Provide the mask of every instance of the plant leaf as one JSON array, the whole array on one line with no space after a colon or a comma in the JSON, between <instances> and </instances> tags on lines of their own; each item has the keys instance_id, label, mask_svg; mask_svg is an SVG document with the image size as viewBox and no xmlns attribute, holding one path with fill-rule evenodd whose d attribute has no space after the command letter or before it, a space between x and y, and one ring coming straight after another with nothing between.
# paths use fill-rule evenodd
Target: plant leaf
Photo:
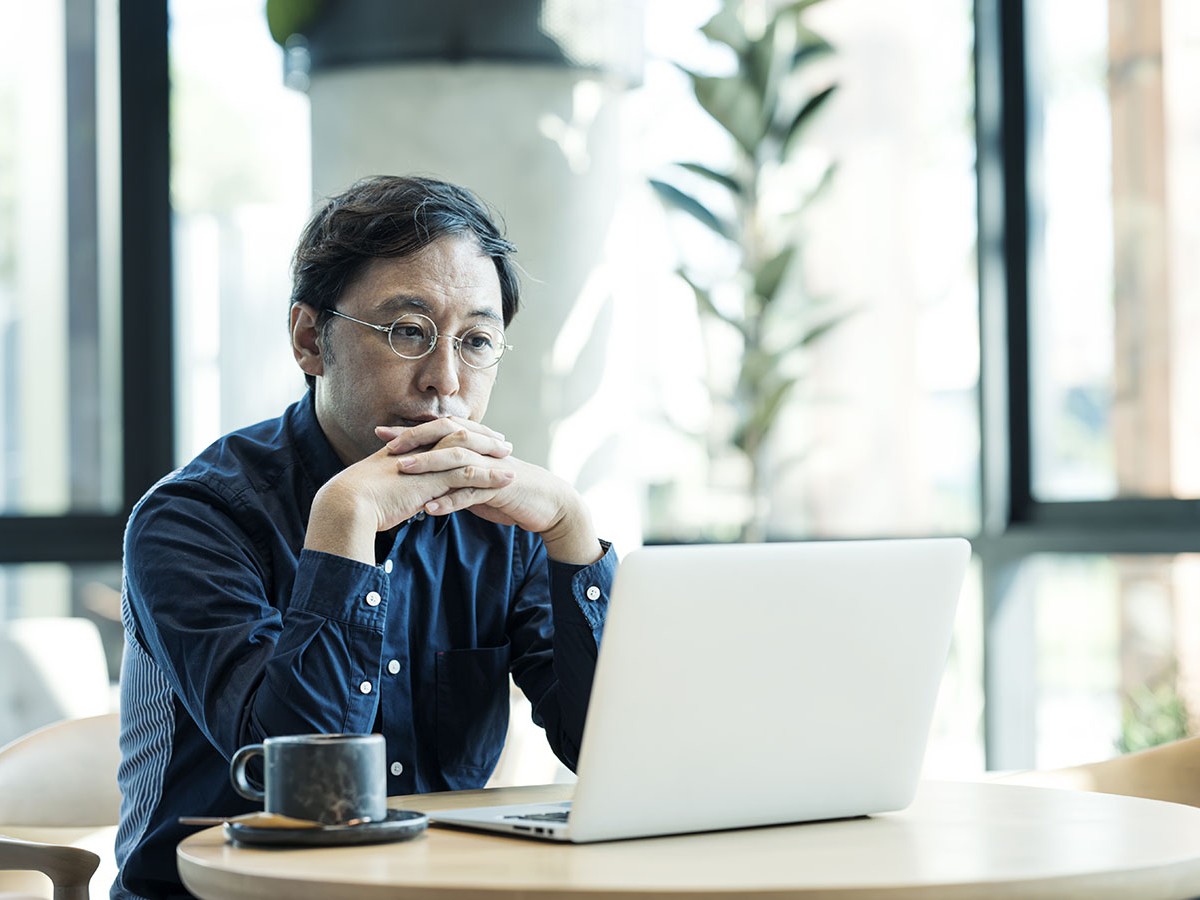
<instances>
[{"instance_id":1,"label":"plant leaf","mask_svg":"<svg viewBox=\"0 0 1200 900\"><path fill-rule=\"evenodd\" d=\"M733 227L723 220L693 197L670 184L656 179L650 179L649 183L666 205L672 206L688 214L717 234L727 239L733 240Z\"/></svg>"},{"instance_id":2,"label":"plant leaf","mask_svg":"<svg viewBox=\"0 0 1200 900\"><path fill-rule=\"evenodd\" d=\"M266 0L265 9L266 18L271 36L281 47L286 46L287 41L293 34L302 33L305 27L315 19L323 4L323 0Z\"/></svg>"},{"instance_id":3,"label":"plant leaf","mask_svg":"<svg viewBox=\"0 0 1200 900\"><path fill-rule=\"evenodd\" d=\"M701 75L689 72L696 98L700 104L734 139L747 154L753 157L764 132L763 114L761 100L750 83L740 74L723 77Z\"/></svg>"},{"instance_id":4,"label":"plant leaf","mask_svg":"<svg viewBox=\"0 0 1200 900\"><path fill-rule=\"evenodd\" d=\"M786 154L802 128L830 98L837 89L838 84L832 84L809 98L800 109L785 133L783 139L783 147Z\"/></svg>"},{"instance_id":5,"label":"plant leaf","mask_svg":"<svg viewBox=\"0 0 1200 900\"><path fill-rule=\"evenodd\" d=\"M748 415L735 431L734 440L737 446L745 452L752 454L771 431L779 415L791 392L798 382L798 378L788 376L768 386L764 384L761 391L751 396L751 407Z\"/></svg>"},{"instance_id":6,"label":"plant leaf","mask_svg":"<svg viewBox=\"0 0 1200 900\"><path fill-rule=\"evenodd\" d=\"M743 193L743 187L732 175L721 173L699 163L686 162L674 164L678 167L711 180L725 188L735 195L740 197Z\"/></svg>"},{"instance_id":7,"label":"plant leaf","mask_svg":"<svg viewBox=\"0 0 1200 900\"><path fill-rule=\"evenodd\" d=\"M795 0L795 2L788 3L781 6L776 10L776 18L786 15L793 15L798 18L804 11L822 1L823 0Z\"/></svg>"},{"instance_id":8,"label":"plant leaf","mask_svg":"<svg viewBox=\"0 0 1200 900\"><path fill-rule=\"evenodd\" d=\"M744 50L747 44L747 37L741 21L737 14L737 4L727 2L722 4L716 13L701 27L700 31L711 40L727 45L740 55Z\"/></svg>"},{"instance_id":9,"label":"plant leaf","mask_svg":"<svg viewBox=\"0 0 1200 900\"><path fill-rule=\"evenodd\" d=\"M794 52L791 62L791 70L795 71L804 65L833 53L833 45L822 38L817 39L806 42Z\"/></svg>"},{"instance_id":10,"label":"plant leaf","mask_svg":"<svg viewBox=\"0 0 1200 900\"><path fill-rule=\"evenodd\" d=\"M682 269L678 269L677 273L689 286L694 292L698 306L702 313L712 316L734 328L745 338L745 331L742 323L718 309L712 301L711 292L700 286Z\"/></svg>"},{"instance_id":11,"label":"plant leaf","mask_svg":"<svg viewBox=\"0 0 1200 900\"><path fill-rule=\"evenodd\" d=\"M773 300L781 282L789 267L796 250L796 245L789 245L762 265L754 277L754 292L763 299L765 306Z\"/></svg>"},{"instance_id":12,"label":"plant leaf","mask_svg":"<svg viewBox=\"0 0 1200 900\"><path fill-rule=\"evenodd\" d=\"M811 345L824 337L847 320L851 318L860 311L856 308L852 308L838 313L804 330L777 354L781 358Z\"/></svg>"},{"instance_id":13,"label":"plant leaf","mask_svg":"<svg viewBox=\"0 0 1200 900\"><path fill-rule=\"evenodd\" d=\"M767 26L761 38L750 43L746 50L739 58L746 72L749 82L755 88L762 100L764 106L768 106L772 90L773 73L775 68L777 19L773 19Z\"/></svg>"}]
</instances>

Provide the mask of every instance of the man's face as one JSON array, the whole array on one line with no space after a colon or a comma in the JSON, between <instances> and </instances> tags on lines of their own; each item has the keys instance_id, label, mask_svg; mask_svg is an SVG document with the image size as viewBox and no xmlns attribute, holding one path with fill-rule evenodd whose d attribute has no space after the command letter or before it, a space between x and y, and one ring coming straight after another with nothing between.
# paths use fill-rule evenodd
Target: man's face
<instances>
[{"instance_id":1,"label":"man's face","mask_svg":"<svg viewBox=\"0 0 1200 900\"><path fill-rule=\"evenodd\" d=\"M297 358L305 372L316 375L315 396L317 419L344 463L356 462L383 446L373 431L379 425L410 426L439 417L452 416L481 420L486 410L498 368L472 369L461 362L453 342L439 337L435 350L419 360L402 359L392 352L385 334L335 316L316 338L317 353L305 357L297 350ZM367 322L386 326L404 314L423 314L434 322L440 336L461 335L476 324L503 329L501 288L495 266L471 236L446 236L410 257L373 259L343 293L337 311Z\"/></svg>"}]
</instances>

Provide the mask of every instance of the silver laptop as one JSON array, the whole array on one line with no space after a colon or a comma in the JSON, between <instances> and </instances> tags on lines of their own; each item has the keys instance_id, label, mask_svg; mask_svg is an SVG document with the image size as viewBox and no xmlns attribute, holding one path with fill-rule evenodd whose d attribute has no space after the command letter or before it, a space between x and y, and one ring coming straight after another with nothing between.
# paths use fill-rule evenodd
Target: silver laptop
<instances>
[{"instance_id":1,"label":"silver laptop","mask_svg":"<svg viewBox=\"0 0 1200 900\"><path fill-rule=\"evenodd\" d=\"M914 797L970 549L962 538L835 542L659 546L631 551L618 568L598 660L571 803L474 808L429 814L434 824L483 829L559 841L586 842L848 817L903 809Z\"/></svg>"}]
</instances>

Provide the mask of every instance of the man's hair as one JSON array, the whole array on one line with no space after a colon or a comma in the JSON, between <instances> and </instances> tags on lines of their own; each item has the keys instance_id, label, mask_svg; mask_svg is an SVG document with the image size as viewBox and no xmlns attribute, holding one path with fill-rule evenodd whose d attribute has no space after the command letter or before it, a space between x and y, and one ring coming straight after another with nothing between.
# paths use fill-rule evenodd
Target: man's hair
<instances>
[{"instance_id":1,"label":"man's hair","mask_svg":"<svg viewBox=\"0 0 1200 900\"><path fill-rule=\"evenodd\" d=\"M318 327L324 332L344 291L373 259L409 257L444 236L471 236L495 265L501 290L503 320L506 326L516 314L519 303L519 281L510 255L515 251L481 201L468 190L452 184L424 177L373 176L360 180L341 193L328 199L313 215L300 236L292 264L293 286L291 302L308 304L318 312ZM316 378L305 375L311 389Z\"/></svg>"}]
</instances>

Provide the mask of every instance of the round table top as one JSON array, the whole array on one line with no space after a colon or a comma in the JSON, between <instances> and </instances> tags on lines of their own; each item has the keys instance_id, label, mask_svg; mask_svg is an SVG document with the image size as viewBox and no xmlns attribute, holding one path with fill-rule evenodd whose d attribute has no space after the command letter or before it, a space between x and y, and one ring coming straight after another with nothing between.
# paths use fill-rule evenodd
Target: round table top
<instances>
[{"instance_id":1,"label":"round table top","mask_svg":"<svg viewBox=\"0 0 1200 900\"><path fill-rule=\"evenodd\" d=\"M326 848L246 848L227 844L219 827L206 829L182 841L176 857L185 886L200 898L405 898L586 897L590 900L649 898L787 897L972 898L998 897L1181 898L1200 896L1200 808L1130 797L981 782L925 782L908 810L855 819L579 845L564 844L433 827L415 839L398 843ZM458 807L567 799L571 785L548 785L391 798L391 807L432 811Z\"/></svg>"}]
</instances>

